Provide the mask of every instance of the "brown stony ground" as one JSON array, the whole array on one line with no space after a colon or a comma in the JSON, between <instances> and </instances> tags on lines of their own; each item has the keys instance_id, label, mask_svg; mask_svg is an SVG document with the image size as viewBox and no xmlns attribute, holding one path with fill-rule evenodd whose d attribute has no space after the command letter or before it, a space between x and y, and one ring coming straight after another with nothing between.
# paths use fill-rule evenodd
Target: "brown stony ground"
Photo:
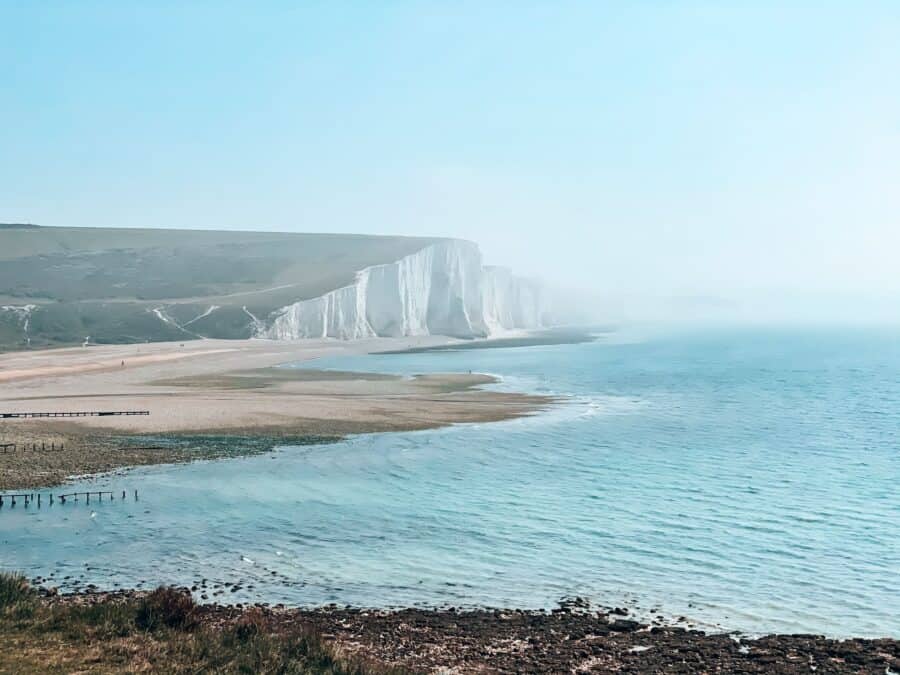
<instances>
[{"instance_id":1,"label":"brown stony ground","mask_svg":"<svg viewBox=\"0 0 900 675\"><path fill-rule=\"evenodd\" d=\"M204 658L195 644L199 639L230 645L234 664L247 658L232 637L248 630L255 636L265 636L270 662L281 664L278 668L245 672L307 672L544 673L854 673L883 675L900 671L900 641L891 639L839 641L811 635L776 635L755 639L662 626L650 627L628 618L626 609L596 610L577 598L552 612L513 610L427 610L413 609L381 611L331 607L312 609L204 605L191 608L192 627L185 633L150 633L135 627L133 619L113 630L125 635L112 638L105 652L116 655L119 672L166 672L154 668L141 652L148 649L181 655L185 662L168 661L169 672L189 672L187 660ZM149 595L144 592L124 592L45 597L40 601L46 609L95 606L92 616L117 603L133 609ZM73 638L38 639L41 645L28 647L33 638L19 631L15 643L17 649L60 650L68 654L68 668L110 673L102 655L92 650L89 662L78 663L79 642ZM313 636L339 667L329 670L293 668L296 663L277 651L297 636ZM0 645L11 646L9 623L0 621ZM191 645L168 649L159 642L176 639ZM215 672L242 672L224 661ZM28 672L4 670L0 654L0 672Z\"/></svg>"},{"instance_id":2,"label":"brown stony ground","mask_svg":"<svg viewBox=\"0 0 900 675\"><path fill-rule=\"evenodd\" d=\"M610 673L874 673L900 672L900 641L890 639L837 641L810 635L773 635L754 640L740 640L728 634L711 634L674 627L650 627L608 611L590 611L586 608L562 608L552 613L512 610L446 611L401 610L394 612L371 612L352 610L287 611L282 621L306 621L321 635L381 663L406 667L419 672L502 673Z\"/></svg>"},{"instance_id":3,"label":"brown stony ground","mask_svg":"<svg viewBox=\"0 0 900 675\"><path fill-rule=\"evenodd\" d=\"M99 430L85 432L84 428L63 420L48 422L30 420L7 425L2 431L2 442L18 444L15 450L0 451L0 491L13 492L17 490L45 488L63 484L72 476L99 474L131 467L243 456L266 452L279 445L301 445L339 440L342 436L336 431L329 435L294 434L274 428L270 433L239 434L217 435L191 434L150 436L121 434ZM34 439L41 439L33 449Z\"/></svg>"}]
</instances>

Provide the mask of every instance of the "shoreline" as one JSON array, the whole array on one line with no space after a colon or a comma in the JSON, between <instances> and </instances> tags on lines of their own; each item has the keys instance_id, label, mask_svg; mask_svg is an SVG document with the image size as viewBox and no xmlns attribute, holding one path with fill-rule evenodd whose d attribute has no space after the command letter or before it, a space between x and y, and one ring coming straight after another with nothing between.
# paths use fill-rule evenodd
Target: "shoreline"
<instances>
[{"instance_id":1,"label":"shoreline","mask_svg":"<svg viewBox=\"0 0 900 675\"><path fill-rule=\"evenodd\" d=\"M226 634L252 621L258 634L272 640L298 631L316 636L339 656L366 665L361 672L447 672L470 673L493 672L666 672L797 673L815 670L830 673L882 673L900 670L900 640L850 638L841 640L815 635L771 634L752 638L734 633L713 633L660 623L653 625L635 620L625 608L592 607L582 598L567 598L551 611L508 608L459 609L421 609L415 608L381 609L329 606L302 608L256 604L192 604L188 588L173 589L191 608L192 624L184 633L211 630ZM149 599L153 592L128 590L61 595L42 589L39 603L48 610L98 613L113 610L119 615ZM174 640L186 640L185 633L174 634ZM134 630L119 625L118 633ZM120 646L112 638L112 653Z\"/></svg>"},{"instance_id":2,"label":"shoreline","mask_svg":"<svg viewBox=\"0 0 900 675\"><path fill-rule=\"evenodd\" d=\"M132 467L259 454L281 445L336 441L353 434L424 430L463 423L495 422L536 414L557 402L553 397L484 389L497 378L475 373L428 374L409 378L393 375L277 367L329 356L392 352L431 347L447 347L464 341L431 336L418 338L375 339L350 342L311 340L282 343L263 340L186 342L57 349L0 354L0 413L132 410L149 410L148 416L17 419L0 420L0 443L14 443L15 449L0 450L0 490L51 488L71 479Z\"/></svg>"},{"instance_id":3,"label":"shoreline","mask_svg":"<svg viewBox=\"0 0 900 675\"><path fill-rule=\"evenodd\" d=\"M809 672L812 665L822 672L882 673L900 671L900 641L893 638L829 638L817 635L771 634L751 637L644 613L627 608L592 607L584 600L572 597L552 611L516 608L424 608L292 607L255 603L259 596L233 595L246 581L218 582L196 581L196 588L180 589L203 600L196 608L200 629L228 639L251 622L260 638L274 643L299 630L312 632L338 653L373 665L353 672L632 672L711 671L740 673ZM33 429L90 442L76 460L89 463L112 459L128 463L88 472L78 478L144 465L244 456L268 452L274 445L329 442L379 423L391 427L375 431L398 431L391 425L431 422L427 429L459 422L420 417L423 413L476 416L503 414L499 419L534 414L557 399L512 393L513 399L480 398L492 376L475 374L444 374L407 378L392 375L273 367L290 350L263 353L263 347L189 354L178 358L146 359L132 369L90 365L79 373L53 371L29 375L13 398L4 382L0 410L11 400L21 405L46 402L95 404L123 397L130 402L157 401L173 414L171 405L231 405L252 400L271 406L325 399L321 414L355 410L356 414L339 417L280 416L278 424L203 428L198 423L183 431L120 431L121 420L94 418L79 423L63 420L2 422L4 432L10 428ZM59 585L45 589L40 611L65 612L84 606L98 608L89 615L127 614L152 592L144 588L103 591L83 582L73 587L58 578L35 578L35 585ZM0 597L0 641L18 647L23 653L76 658L82 646L66 634L51 643L43 627L21 628L5 619ZM145 634L129 623L108 637L112 654L121 654L138 644L194 641L195 633ZM70 669L97 668L99 672L116 672L122 661L104 665L95 650ZM327 344L302 346L323 356L350 351L346 346ZM28 450L28 471L35 475L34 460L63 456ZM147 419L126 420L140 429ZM3 455L0 451L0 490L3 477ZM241 598L245 603L226 604L229 598ZM342 434L317 436L322 429ZM418 406L416 415L407 415L409 406ZM116 390L116 394L96 390L102 386ZM113 351L99 356L113 359ZM177 416L164 420L182 423Z\"/></svg>"}]
</instances>

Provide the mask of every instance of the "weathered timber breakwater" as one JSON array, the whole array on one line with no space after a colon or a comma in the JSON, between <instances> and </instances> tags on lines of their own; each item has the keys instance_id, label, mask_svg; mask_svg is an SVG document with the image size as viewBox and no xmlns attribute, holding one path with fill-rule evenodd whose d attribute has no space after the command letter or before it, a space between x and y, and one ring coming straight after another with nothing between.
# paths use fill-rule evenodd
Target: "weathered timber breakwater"
<instances>
[{"instance_id":1,"label":"weathered timber breakwater","mask_svg":"<svg viewBox=\"0 0 900 675\"><path fill-rule=\"evenodd\" d=\"M146 410L130 410L126 411L65 411L43 412L0 412L0 419L64 418L83 417L102 417L125 416L145 416L151 413Z\"/></svg>"},{"instance_id":2,"label":"weathered timber breakwater","mask_svg":"<svg viewBox=\"0 0 900 675\"><path fill-rule=\"evenodd\" d=\"M64 493L56 493L50 492L45 495L41 492L21 493L0 493L0 509L7 505L11 508L15 508L19 501L23 502L23 506L27 508L32 505L40 509L42 505L52 506L56 503L64 505L69 501L78 503L80 497L89 506L93 497L95 502L103 503L105 501L114 502L118 493L110 490L96 490L94 491L87 491ZM138 501L138 491L134 489L133 494L134 501ZM127 492L122 490L120 499L125 501Z\"/></svg>"}]
</instances>

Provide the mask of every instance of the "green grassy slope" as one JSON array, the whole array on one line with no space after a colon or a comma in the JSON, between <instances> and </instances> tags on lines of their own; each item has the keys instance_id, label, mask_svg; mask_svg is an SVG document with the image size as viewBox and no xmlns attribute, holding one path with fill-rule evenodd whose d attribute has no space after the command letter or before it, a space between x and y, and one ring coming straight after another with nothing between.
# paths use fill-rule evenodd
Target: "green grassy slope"
<instances>
[{"instance_id":1,"label":"green grassy slope","mask_svg":"<svg viewBox=\"0 0 900 675\"><path fill-rule=\"evenodd\" d=\"M193 339L198 337L243 338L251 336L253 315L262 318L277 308L351 283L357 270L368 266L395 261L432 243L433 239L355 235L302 234L184 230L0 226L0 350L79 343L89 336L94 343L116 343Z\"/></svg>"}]
</instances>

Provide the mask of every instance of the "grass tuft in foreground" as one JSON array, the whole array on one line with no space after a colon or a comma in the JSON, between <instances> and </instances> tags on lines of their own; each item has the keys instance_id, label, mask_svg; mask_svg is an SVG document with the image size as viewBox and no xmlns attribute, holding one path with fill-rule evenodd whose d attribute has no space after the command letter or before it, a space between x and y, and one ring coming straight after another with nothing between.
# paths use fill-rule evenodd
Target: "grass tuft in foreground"
<instances>
[{"instance_id":1,"label":"grass tuft in foreground","mask_svg":"<svg viewBox=\"0 0 900 675\"><path fill-rule=\"evenodd\" d=\"M68 673L73 671L99 673L145 672L154 673L261 673L357 675L384 674L386 670L357 660L342 658L334 648L301 623L278 621L272 613L256 608L234 613L234 618L223 620L195 605L190 595L177 589L162 587L146 595L61 598L42 598L20 574L0 573L0 673L15 672Z\"/></svg>"},{"instance_id":2,"label":"grass tuft in foreground","mask_svg":"<svg viewBox=\"0 0 900 675\"><path fill-rule=\"evenodd\" d=\"M0 611L3 611L14 606L34 599L35 595L34 591L29 585L25 576L19 573L0 573Z\"/></svg>"}]
</instances>

